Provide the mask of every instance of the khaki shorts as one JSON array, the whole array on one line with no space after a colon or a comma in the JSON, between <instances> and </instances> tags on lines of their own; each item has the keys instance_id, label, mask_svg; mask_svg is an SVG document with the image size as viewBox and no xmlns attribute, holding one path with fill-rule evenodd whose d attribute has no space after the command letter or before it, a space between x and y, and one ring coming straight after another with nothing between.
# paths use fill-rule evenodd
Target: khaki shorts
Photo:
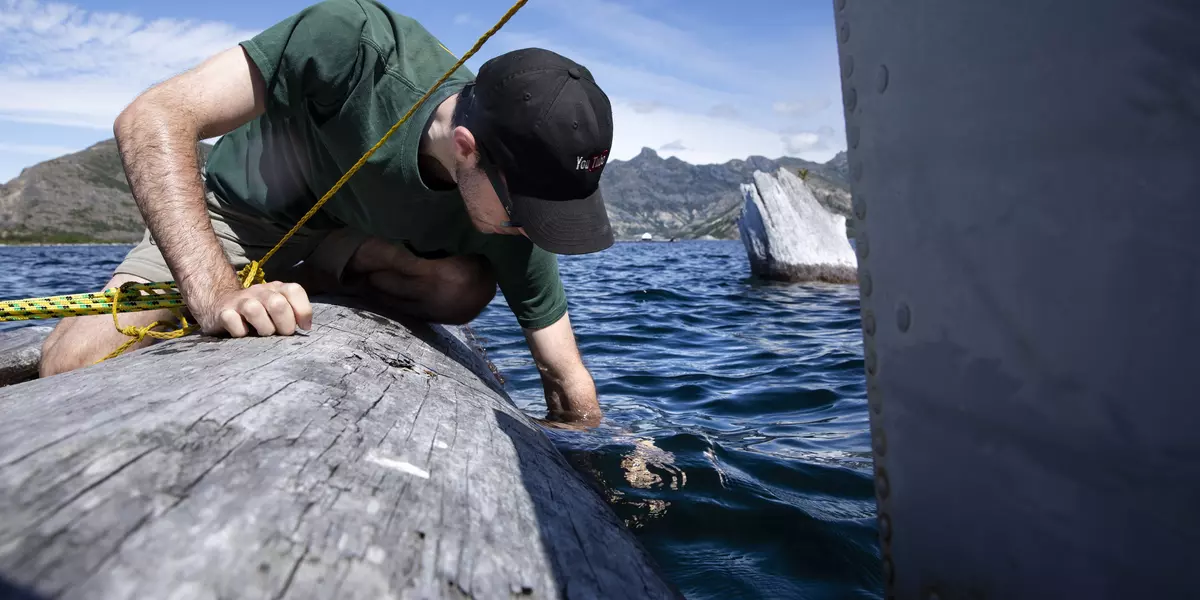
<instances>
[{"instance_id":1,"label":"khaki shorts","mask_svg":"<svg viewBox=\"0 0 1200 600\"><path fill-rule=\"evenodd\" d=\"M357 249L369 236L351 229L317 230L304 227L291 237L285 245L264 265L267 281L290 280L301 264L324 279L342 283L345 268ZM259 260L284 236L291 226L283 227L239 211L220 202L211 191L206 191L206 202L211 225L228 260L236 271L255 260ZM171 281L175 279L150 232L146 230L141 242L129 252L114 272L143 278L152 282Z\"/></svg>"}]
</instances>

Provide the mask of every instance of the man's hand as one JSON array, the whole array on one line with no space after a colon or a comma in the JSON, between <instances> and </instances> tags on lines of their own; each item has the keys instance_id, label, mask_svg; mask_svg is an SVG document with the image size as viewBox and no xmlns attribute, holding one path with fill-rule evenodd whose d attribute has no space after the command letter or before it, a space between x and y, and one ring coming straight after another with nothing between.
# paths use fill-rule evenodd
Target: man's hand
<instances>
[{"instance_id":1,"label":"man's hand","mask_svg":"<svg viewBox=\"0 0 1200 600\"><path fill-rule=\"evenodd\" d=\"M575 341L568 314L564 314L556 323L539 330L523 330L541 377L548 410L546 420L566 424L572 428L594 427L600 424L602 417L593 379L583 363Z\"/></svg>"},{"instance_id":2,"label":"man's hand","mask_svg":"<svg viewBox=\"0 0 1200 600\"><path fill-rule=\"evenodd\" d=\"M249 334L251 326L259 336L282 335L292 335L297 327L309 331L312 320L312 308L305 290L297 283L269 282L237 290L219 297L215 306L203 316L197 316L204 333L213 334L227 332L233 337L243 337Z\"/></svg>"}]
</instances>

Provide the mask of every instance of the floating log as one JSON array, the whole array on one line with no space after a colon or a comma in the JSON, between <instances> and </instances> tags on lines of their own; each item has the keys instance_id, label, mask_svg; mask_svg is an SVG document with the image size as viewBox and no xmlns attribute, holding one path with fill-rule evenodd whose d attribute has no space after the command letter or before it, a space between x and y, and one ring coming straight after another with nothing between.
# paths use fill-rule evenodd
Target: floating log
<instances>
[{"instance_id":1,"label":"floating log","mask_svg":"<svg viewBox=\"0 0 1200 600\"><path fill-rule=\"evenodd\" d=\"M314 329L288 337L225 339L195 336L169 341L72 372L0 388L0 594L71 598L637 598L678 597L637 541L602 498L575 472L534 422L514 406L463 329L408 323L343 302L315 304Z\"/></svg>"},{"instance_id":2,"label":"floating log","mask_svg":"<svg viewBox=\"0 0 1200 600\"><path fill-rule=\"evenodd\" d=\"M38 373L42 343L52 330L49 326L28 326L0 332L0 386L10 385L35 378Z\"/></svg>"},{"instance_id":3,"label":"floating log","mask_svg":"<svg viewBox=\"0 0 1200 600\"><path fill-rule=\"evenodd\" d=\"M846 234L846 220L844 216L833 213L820 204L804 181L786 169L781 169L774 175L756 170L754 174L754 183L741 185L745 202L738 223L740 235L747 252L752 274L766 279L799 282L853 283L857 281L857 261Z\"/></svg>"}]
</instances>

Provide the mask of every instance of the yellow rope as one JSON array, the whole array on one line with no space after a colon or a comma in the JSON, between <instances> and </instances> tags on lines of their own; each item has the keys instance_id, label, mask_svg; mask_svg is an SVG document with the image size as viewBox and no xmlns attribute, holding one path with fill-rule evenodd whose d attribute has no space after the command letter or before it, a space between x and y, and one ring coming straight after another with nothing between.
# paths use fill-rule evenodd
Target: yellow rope
<instances>
[{"instance_id":1,"label":"yellow rope","mask_svg":"<svg viewBox=\"0 0 1200 600\"><path fill-rule=\"evenodd\" d=\"M129 283L121 286L126 294L145 292L150 294L121 299L118 294L120 288L112 288L99 292L0 302L0 322L48 318L70 317L110 313L115 309L120 312L127 312L169 308L182 308L184 303L173 283Z\"/></svg>"},{"instance_id":2,"label":"yellow rope","mask_svg":"<svg viewBox=\"0 0 1200 600\"><path fill-rule=\"evenodd\" d=\"M118 331L131 338L108 355L100 359L97 363L120 355L127 349L147 337L161 340L178 338L195 330L197 326L189 324L181 309L177 307L171 307L172 311L181 323L180 328L172 331L161 332L153 331L155 327L168 325L168 323L157 321L143 327L128 326L122 327L118 320L118 308L122 292L131 293L138 293L138 284L130 282L116 288L112 288L112 315L114 326Z\"/></svg>"},{"instance_id":3,"label":"yellow rope","mask_svg":"<svg viewBox=\"0 0 1200 600\"><path fill-rule=\"evenodd\" d=\"M18 300L0 301L0 322L36 319L59 318L111 313L116 330L132 338L97 363L119 355L133 345L148 337L156 339L170 339L180 337L198 329L196 325L188 323L182 311L186 307L181 294L174 282L140 283L131 282L100 292ZM278 243L259 260L251 262L238 272L243 288L266 282L263 266L306 222L320 210L368 160L432 95L447 80L467 61L525 5L528 0L518 0L493 27L482 35L470 50L461 57L381 138L314 205ZM172 331L152 331L156 327L169 325L158 321L144 327L120 326L117 313L164 309L172 311L181 322L180 328Z\"/></svg>"}]
</instances>

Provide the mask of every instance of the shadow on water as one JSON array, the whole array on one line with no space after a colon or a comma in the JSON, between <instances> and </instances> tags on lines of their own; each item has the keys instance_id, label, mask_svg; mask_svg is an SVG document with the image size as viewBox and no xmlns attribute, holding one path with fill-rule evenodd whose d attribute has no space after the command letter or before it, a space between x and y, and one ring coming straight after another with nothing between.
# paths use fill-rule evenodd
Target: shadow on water
<instances>
[{"instance_id":1,"label":"shadow on water","mask_svg":"<svg viewBox=\"0 0 1200 600\"><path fill-rule=\"evenodd\" d=\"M500 410L494 410L497 426L509 437L517 454L524 486L534 506L544 552L552 565L557 586L563 597L595 597L684 598L678 589L665 578L661 570L638 541L610 508L600 493L603 488L597 481L585 481L541 431ZM547 468L551 463L559 466L565 477L558 477L555 469Z\"/></svg>"},{"instance_id":2,"label":"shadow on water","mask_svg":"<svg viewBox=\"0 0 1200 600\"><path fill-rule=\"evenodd\" d=\"M0 574L0 600L47 600L47 597L39 594L25 587L10 581Z\"/></svg>"}]
</instances>

